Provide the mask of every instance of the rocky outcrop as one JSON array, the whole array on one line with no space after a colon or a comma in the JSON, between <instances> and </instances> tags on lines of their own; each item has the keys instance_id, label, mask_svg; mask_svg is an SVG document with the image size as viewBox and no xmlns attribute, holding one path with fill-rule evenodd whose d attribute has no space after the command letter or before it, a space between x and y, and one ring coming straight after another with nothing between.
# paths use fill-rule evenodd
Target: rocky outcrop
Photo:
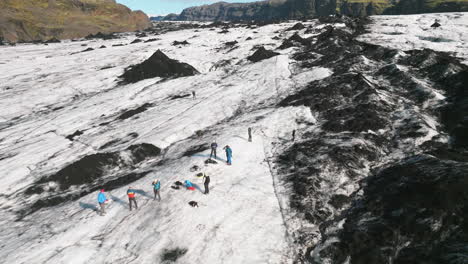
<instances>
[{"instance_id":1,"label":"rocky outcrop","mask_svg":"<svg viewBox=\"0 0 468 264\"><path fill-rule=\"evenodd\" d=\"M20 1L14 0L2 0L0 3L0 36L10 42L17 42L39 40L47 40L53 38L65 39L70 38L82 37L100 32L106 33L132 31L145 29L151 25L147 15L140 11L132 11L124 5L118 4L113 0L24 0Z\"/></svg>"},{"instance_id":2,"label":"rocky outcrop","mask_svg":"<svg viewBox=\"0 0 468 264\"><path fill-rule=\"evenodd\" d=\"M308 18L316 16L326 16L336 14L340 14L354 16L364 16L380 14L410 14L434 12L461 12L468 11L468 2L464 1L444 1L442 0L429 2L421 0L384 0L378 1L370 0L272 0L249 3L232 3L220 2L209 5L205 5L188 8L183 10L181 14L177 17L172 14L163 20L215 21L246 21L255 20L260 21L280 19L297 19Z\"/></svg>"},{"instance_id":3,"label":"rocky outcrop","mask_svg":"<svg viewBox=\"0 0 468 264\"><path fill-rule=\"evenodd\" d=\"M75 200L86 195L102 188L107 190L111 190L135 181L147 175L150 172L134 172L134 166L147 159L158 157L161 153L161 149L151 144L141 143L142 144L132 145L123 150L111 152L101 152L85 156L69 164L54 174L38 179L33 185L24 191L25 196L35 195L38 199L32 204L30 204L19 213L19 218L46 207L54 206L68 201Z\"/></svg>"},{"instance_id":4,"label":"rocky outcrop","mask_svg":"<svg viewBox=\"0 0 468 264\"><path fill-rule=\"evenodd\" d=\"M177 14L172 13L170 14L169 14L162 19L162 20L169 21L177 21L179 19L179 15Z\"/></svg>"},{"instance_id":5,"label":"rocky outcrop","mask_svg":"<svg viewBox=\"0 0 468 264\"><path fill-rule=\"evenodd\" d=\"M282 11L279 6L276 10L266 1L260 1L262 2L246 3L232 3L220 2L209 5L205 5L188 8L183 10L181 14L179 15L178 20L187 20L191 21L195 20L200 21L228 21L251 20L262 20L273 19L282 15Z\"/></svg>"},{"instance_id":6,"label":"rocky outcrop","mask_svg":"<svg viewBox=\"0 0 468 264\"><path fill-rule=\"evenodd\" d=\"M334 6L327 3L332 3L332 1L326 0L322 0L320 5L316 4L317 0L271 0L269 1L262 1L250 3L232 3L220 2L210 5L206 5L188 8L183 10L183 12L179 15L178 20L220 21L243 21L258 20L263 21L279 19L299 19L309 17L316 15L327 15L334 12Z\"/></svg>"},{"instance_id":7,"label":"rocky outcrop","mask_svg":"<svg viewBox=\"0 0 468 264\"><path fill-rule=\"evenodd\" d=\"M199 73L195 68L188 64L171 59L158 49L151 57L139 64L128 67L125 72L119 77L123 79L120 82L121 84L134 83L145 79L157 77L169 78L172 77L174 78L186 76L191 76Z\"/></svg>"},{"instance_id":8,"label":"rocky outcrop","mask_svg":"<svg viewBox=\"0 0 468 264\"><path fill-rule=\"evenodd\" d=\"M468 136L467 107L468 67L449 54L426 49L422 50L401 51L356 41L355 37L364 31L363 19L353 20L342 18L349 28L345 30L328 26L310 43L290 42L302 49L293 56L302 68L325 67L333 70L333 75L310 83L281 102L281 106L308 106L318 118L314 128L301 131L303 137L280 155L277 161L280 176L291 189L290 204L295 216L303 221L302 226L289 230L298 248L298 263L320 263L353 264L376 263L388 264L401 263L465 263L468 259L466 252L467 230L468 176Z\"/></svg>"},{"instance_id":9,"label":"rocky outcrop","mask_svg":"<svg viewBox=\"0 0 468 264\"><path fill-rule=\"evenodd\" d=\"M355 202L360 204L350 211L339 237L341 242L334 243L333 263L344 263L348 255L353 260L349 263L421 263L433 264L442 263L455 264L468 262L468 251L466 251L467 232L468 220L468 156L460 155L462 162L442 159L429 155L418 155L407 159L399 163L384 169L366 181L363 185L364 197Z\"/></svg>"},{"instance_id":10,"label":"rocky outcrop","mask_svg":"<svg viewBox=\"0 0 468 264\"><path fill-rule=\"evenodd\" d=\"M264 47L260 47L250 56L247 59L252 62L257 62L279 55L279 53L270 50L266 50Z\"/></svg>"}]
</instances>

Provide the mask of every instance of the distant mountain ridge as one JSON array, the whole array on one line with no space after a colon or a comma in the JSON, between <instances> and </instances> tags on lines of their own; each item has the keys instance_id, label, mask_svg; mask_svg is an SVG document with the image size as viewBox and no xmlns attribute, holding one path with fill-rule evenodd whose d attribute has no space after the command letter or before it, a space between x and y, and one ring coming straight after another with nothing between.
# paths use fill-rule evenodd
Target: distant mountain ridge
<instances>
[{"instance_id":1,"label":"distant mountain ridge","mask_svg":"<svg viewBox=\"0 0 468 264\"><path fill-rule=\"evenodd\" d=\"M463 12L468 11L468 0L269 0L249 3L232 3L220 2L209 5L196 6L184 9L178 17L173 16L164 18L163 20L173 20L220 21L259 20L286 19L298 19L316 16L326 16L336 14L340 14L354 16L361 16L385 14L410 14L440 12Z\"/></svg>"},{"instance_id":2,"label":"distant mountain ridge","mask_svg":"<svg viewBox=\"0 0 468 264\"><path fill-rule=\"evenodd\" d=\"M125 6L117 3L113 0L2 0L0 3L0 37L10 42L41 40L45 40L53 38L60 38L58 39L81 37L99 32L108 33L141 30L150 26L150 21L146 14L141 11L132 11Z\"/></svg>"}]
</instances>

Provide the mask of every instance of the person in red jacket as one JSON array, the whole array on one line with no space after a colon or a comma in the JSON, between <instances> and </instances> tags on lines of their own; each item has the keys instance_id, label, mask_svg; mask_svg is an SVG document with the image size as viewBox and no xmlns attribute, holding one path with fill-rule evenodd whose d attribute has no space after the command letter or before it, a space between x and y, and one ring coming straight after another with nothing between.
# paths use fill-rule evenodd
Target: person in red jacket
<instances>
[{"instance_id":1,"label":"person in red jacket","mask_svg":"<svg viewBox=\"0 0 468 264\"><path fill-rule=\"evenodd\" d=\"M128 191L127 189L127 193L129 200L129 208L131 212L132 208L132 201L134 204L136 209L138 209L138 208L135 196L136 196L136 194L135 190L132 189L132 187L129 187Z\"/></svg>"}]
</instances>

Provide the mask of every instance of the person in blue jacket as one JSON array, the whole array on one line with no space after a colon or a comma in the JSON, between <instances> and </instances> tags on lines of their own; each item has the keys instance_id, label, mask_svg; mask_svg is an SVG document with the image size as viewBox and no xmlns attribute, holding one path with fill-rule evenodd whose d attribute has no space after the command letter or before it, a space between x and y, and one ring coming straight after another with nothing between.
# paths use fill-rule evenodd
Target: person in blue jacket
<instances>
[{"instance_id":1,"label":"person in blue jacket","mask_svg":"<svg viewBox=\"0 0 468 264\"><path fill-rule=\"evenodd\" d=\"M107 199L104 193L104 189L101 189L99 194L98 195L98 201L100 208L100 214L101 216L105 215L105 204L107 201Z\"/></svg>"},{"instance_id":2,"label":"person in blue jacket","mask_svg":"<svg viewBox=\"0 0 468 264\"><path fill-rule=\"evenodd\" d=\"M227 145L222 149L224 149L226 153L227 163L229 165L233 164L232 163L232 149Z\"/></svg>"},{"instance_id":3,"label":"person in blue jacket","mask_svg":"<svg viewBox=\"0 0 468 264\"><path fill-rule=\"evenodd\" d=\"M195 189L192 184L189 180L185 180L184 182L185 186L187 189L188 190L195 190Z\"/></svg>"},{"instance_id":4,"label":"person in blue jacket","mask_svg":"<svg viewBox=\"0 0 468 264\"><path fill-rule=\"evenodd\" d=\"M160 192L160 183L159 179L155 179L152 184L153 185L154 195L154 199L155 201L157 196L158 198L158 200L161 201Z\"/></svg>"}]
</instances>

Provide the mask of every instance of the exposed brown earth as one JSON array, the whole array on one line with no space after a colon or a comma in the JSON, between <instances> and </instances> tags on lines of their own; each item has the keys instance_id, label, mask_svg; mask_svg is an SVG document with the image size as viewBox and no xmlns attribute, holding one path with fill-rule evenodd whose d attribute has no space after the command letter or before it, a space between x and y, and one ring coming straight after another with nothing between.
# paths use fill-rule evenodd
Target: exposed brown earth
<instances>
[{"instance_id":1,"label":"exposed brown earth","mask_svg":"<svg viewBox=\"0 0 468 264\"><path fill-rule=\"evenodd\" d=\"M48 40L54 38L62 39L82 37L100 32L106 33L132 31L145 29L150 26L150 21L146 14L141 11L133 11L123 5L117 3L113 0L24 0L20 1L14 0L2 0L0 3L0 38L10 42L16 42L40 40Z\"/></svg>"}]
</instances>

